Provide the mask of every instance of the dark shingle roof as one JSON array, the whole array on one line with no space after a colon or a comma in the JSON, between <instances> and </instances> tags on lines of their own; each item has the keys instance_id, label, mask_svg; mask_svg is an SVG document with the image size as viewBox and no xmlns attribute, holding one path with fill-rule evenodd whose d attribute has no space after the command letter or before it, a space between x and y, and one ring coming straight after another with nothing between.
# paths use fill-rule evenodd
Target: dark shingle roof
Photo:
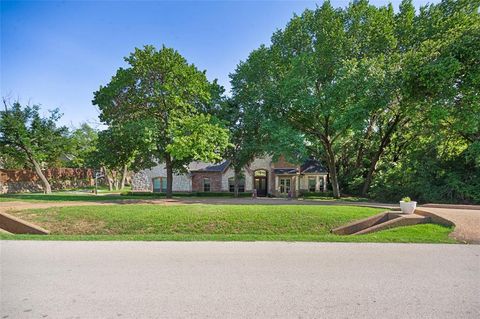
<instances>
[{"instance_id":1,"label":"dark shingle roof","mask_svg":"<svg viewBox=\"0 0 480 319\"><path fill-rule=\"evenodd\" d=\"M213 165L208 166L202 169L196 170L198 172L223 172L227 169L230 164L230 161L228 160L225 161L219 164Z\"/></svg>"},{"instance_id":2,"label":"dark shingle roof","mask_svg":"<svg viewBox=\"0 0 480 319\"><path fill-rule=\"evenodd\" d=\"M298 170L295 168L274 168L274 173L277 174L294 174L298 173Z\"/></svg>"},{"instance_id":3,"label":"dark shingle roof","mask_svg":"<svg viewBox=\"0 0 480 319\"><path fill-rule=\"evenodd\" d=\"M305 163L301 165L300 170L301 174L310 173L327 173L328 171L318 160L310 158L312 159L308 159Z\"/></svg>"}]
</instances>

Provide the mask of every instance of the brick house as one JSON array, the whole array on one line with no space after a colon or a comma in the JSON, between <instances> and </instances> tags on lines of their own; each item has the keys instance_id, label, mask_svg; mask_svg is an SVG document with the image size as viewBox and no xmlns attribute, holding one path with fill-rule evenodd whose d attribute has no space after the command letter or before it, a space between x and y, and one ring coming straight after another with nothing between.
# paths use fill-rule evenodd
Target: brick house
<instances>
[{"instance_id":1,"label":"brick house","mask_svg":"<svg viewBox=\"0 0 480 319\"><path fill-rule=\"evenodd\" d=\"M249 166L244 168L242 172L243 177L239 183L239 192L251 192L256 189L258 196L288 196L289 192L293 196L297 196L303 192L325 192L327 188L327 182L328 172L316 159L309 159L301 165L290 164L281 156L277 161L273 161L271 157L255 158ZM218 164L199 162L194 162L189 165L185 174L173 174L173 192L233 192L234 172L229 161L224 161ZM135 173L132 179L132 191L166 192L166 171L164 165L160 164L150 169Z\"/></svg>"}]
</instances>

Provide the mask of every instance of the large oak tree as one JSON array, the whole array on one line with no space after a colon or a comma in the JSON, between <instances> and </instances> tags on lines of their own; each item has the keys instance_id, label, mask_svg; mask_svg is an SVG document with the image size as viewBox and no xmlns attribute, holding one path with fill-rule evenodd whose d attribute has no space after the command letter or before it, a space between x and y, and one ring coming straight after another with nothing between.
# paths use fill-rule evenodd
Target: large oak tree
<instances>
[{"instance_id":1,"label":"large oak tree","mask_svg":"<svg viewBox=\"0 0 480 319\"><path fill-rule=\"evenodd\" d=\"M137 49L125 59L129 67L119 69L110 82L96 91L93 103L101 109L100 119L108 125L120 128L132 122L137 122L148 131L149 144L137 151L137 168L150 168L158 161L165 163L167 175L167 198L172 196L173 171L184 171L185 165L193 160L214 161L221 159L221 154L228 145L228 132L212 119L210 115L204 112L212 101L213 84L208 81L204 72L199 71L194 65L189 63L175 50L164 46L158 51L152 46L146 46L142 49Z\"/></svg>"}]
</instances>

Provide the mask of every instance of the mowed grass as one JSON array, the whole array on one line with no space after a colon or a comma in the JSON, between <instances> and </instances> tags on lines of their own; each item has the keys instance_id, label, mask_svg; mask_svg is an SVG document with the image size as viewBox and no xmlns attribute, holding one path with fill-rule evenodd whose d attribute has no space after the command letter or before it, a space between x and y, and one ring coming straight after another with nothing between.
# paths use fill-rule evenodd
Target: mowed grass
<instances>
[{"instance_id":1,"label":"mowed grass","mask_svg":"<svg viewBox=\"0 0 480 319\"><path fill-rule=\"evenodd\" d=\"M165 199L165 194L158 193L146 194L129 194L127 190L120 193L116 191L111 192L107 189L103 188L98 190L98 195L93 194L90 190L80 190L60 191L52 192L52 194L36 193L28 193L8 194L0 195L0 202L20 201L31 202L38 202L85 201L94 202L117 201L127 200L132 201L150 200L159 199ZM312 196L308 196L298 198L299 201L310 201L365 202L369 202L370 200L366 198L356 197L343 197L339 199L326 196ZM210 193L194 193L190 194L186 193L174 193L174 198L179 199L192 198L196 199L219 198L223 199L230 198L234 198L228 193L212 193L211 196L204 196ZM251 196L247 194L249 196L243 196L240 198L246 198Z\"/></svg>"},{"instance_id":2,"label":"mowed grass","mask_svg":"<svg viewBox=\"0 0 480 319\"><path fill-rule=\"evenodd\" d=\"M448 237L451 228L431 224L399 228L361 236L340 236L331 234L330 230L341 225L379 213L382 209L346 206L260 205L211 205L194 204L173 206L155 205L128 205L68 207L30 210L11 213L50 230L51 234L46 236L34 235L1 235L2 239L82 240L234 240L327 241L384 242L437 242L450 243L454 241Z\"/></svg>"},{"instance_id":3,"label":"mowed grass","mask_svg":"<svg viewBox=\"0 0 480 319\"><path fill-rule=\"evenodd\" d=\"M109 194L109 193L97 195L92 194L87 192L83 193L79 192L70 192L66 191L64 192L53 192L52 194L34 193L11 194L5 195L0 195L0 202L20 201L33 202L44 202L79 201L89 201L93 202L102 201L134 200L145 199L154 199L158 197L152 196L145 196L141 198L137 196L127 196L129 195L122 196L118 194Z\"/></svg>"}]
</instances>

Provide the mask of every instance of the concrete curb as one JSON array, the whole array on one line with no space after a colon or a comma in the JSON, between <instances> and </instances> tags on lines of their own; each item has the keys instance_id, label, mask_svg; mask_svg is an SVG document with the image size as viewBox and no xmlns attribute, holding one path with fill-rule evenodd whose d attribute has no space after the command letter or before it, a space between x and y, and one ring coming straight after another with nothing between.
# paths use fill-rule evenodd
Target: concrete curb
<instances>
[{"instance_id":1,"label":"concrete curb","mask_svg":"<svg viewBox=\"0 0 480 319\"><path fill-rule=\"evenodd\" d=\"M11 215L4 212L0 212L0 228L10 233L17 234L39 234L44 235L49 234L49 231L42 228L38 226Z\"/></svg>"},{"instance_id":2,"label":"concrete curb","mask_svg":"<svg viewBox=\"0 0 480 319\"><path fill-rule=\"evenodd\" d=\"M424 204L419 206L419 207L434 208L454 209L458 209L462 210L466 209L467 210L480 210L480 205L467 205L447 204L439 204L427 203L429 204Z\"/></svg>"},{"instance_id":3,"label":"concrete curb","mask_svg":"<svg viewBox=\"0 0 480 319\"><path fill-rule=\"evenodd\" d=\"M412 214L406 215L391 211L387 211L376 215L357 221L348 224L331 230L332 233L339 235L360 235L379 231L404 226L408 226L433 222L430 217L418 214Z\"/></svg>"}]
</instances>

